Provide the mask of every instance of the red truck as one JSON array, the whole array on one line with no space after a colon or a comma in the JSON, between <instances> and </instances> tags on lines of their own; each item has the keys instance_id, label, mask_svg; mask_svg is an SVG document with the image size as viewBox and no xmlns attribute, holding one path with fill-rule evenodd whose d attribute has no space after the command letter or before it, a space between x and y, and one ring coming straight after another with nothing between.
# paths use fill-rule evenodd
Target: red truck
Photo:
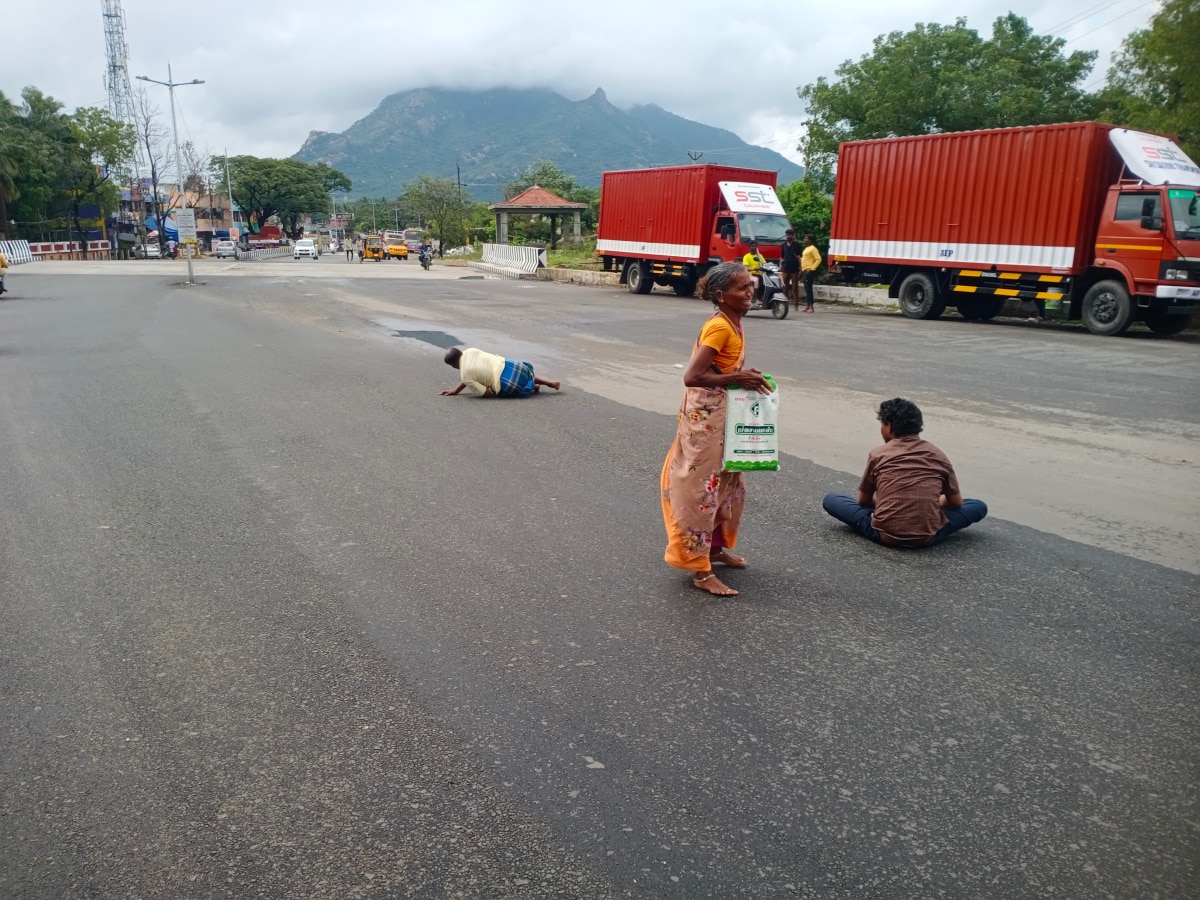
<instances>
[{"instance_id":1,"label":"red truck","mask_svg":"<svg viewBox=\"0 0 1200 900\"><path fill-rule=\"evenodd\" d=\"M1116 336L1140 319L1160 335L1180 333L1200 309L1200 169L1170 138L1093 122L1083 122L843 143L840 147L829 253L831 268L849 283L886 284L906 317L933 320L951 305L966 319L983 320L997 316L1008 297L1036 301L1047 316L1080 319L1095 334Z\"/></svg>"},{"instance_id":2,"label":"red truck","mask_svg":"<svg viewBox=\"0 0 1200 900\"><path fill-rule=\"evenodd\" d=\"M604 172L596 249L606 271L618 270L630 293L645 294L656 284L673 287L679 296L691 296L703 272L719 262L743 259L749 239L758 241L760 253L768 260L778 260L786 229L791 227L775 192L776 172L711 164Z\"/></svg>"}]
</instances>

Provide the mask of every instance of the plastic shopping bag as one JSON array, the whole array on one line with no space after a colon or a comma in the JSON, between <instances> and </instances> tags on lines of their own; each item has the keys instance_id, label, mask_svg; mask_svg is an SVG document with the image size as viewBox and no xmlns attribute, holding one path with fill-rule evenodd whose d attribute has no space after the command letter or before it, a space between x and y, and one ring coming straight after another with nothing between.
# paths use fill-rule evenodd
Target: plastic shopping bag
<instances>
[{"instance_id":1,"label":"plastic shopping bag","mask_svg":"<svg viewBox=\"0 0 1200 900\"><path fill-rule=\"evenodd\" d=\"M769 375L763 375L773 391L769 394L762 394L757 391L731 387L727 389L727 399L724 456L724 471L777 471L779 467L779 454L777 428L780 394L777 384Z\"/></svg>"}]
</instances>

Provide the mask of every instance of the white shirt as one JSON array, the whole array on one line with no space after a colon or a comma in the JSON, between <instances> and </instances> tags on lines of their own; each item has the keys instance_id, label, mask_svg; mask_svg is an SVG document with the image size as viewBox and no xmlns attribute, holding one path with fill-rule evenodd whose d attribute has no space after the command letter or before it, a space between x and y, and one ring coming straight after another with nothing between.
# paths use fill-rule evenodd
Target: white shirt
<instances>
[{"instance_id":1,"label":"white shirt","mask_svg":"<svg viewBox=\"0 0 1200 900\"><path fill-rule=\"evenodd\" d=\"M468 348L463 351L460 361L460 379L473 393L482 394L489 390L498 395L500 389L500 380L506 361L504 357L492 354L473 348Z\"/></svg>"}]
</instances>

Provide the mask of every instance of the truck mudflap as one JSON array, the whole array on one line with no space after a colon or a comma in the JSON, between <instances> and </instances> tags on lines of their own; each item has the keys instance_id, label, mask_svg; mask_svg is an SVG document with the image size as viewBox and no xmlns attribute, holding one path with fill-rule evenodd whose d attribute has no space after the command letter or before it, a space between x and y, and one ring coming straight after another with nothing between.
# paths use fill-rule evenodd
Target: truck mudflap
<instances>
[{"instance_id":1,"label":"truck mudflap","mask_svg":"<svg viewBox=\"0 0 1200 900\"><path fill-rule=\"evenodd\" d=\"M973 270L958 270L954 275L951 288L953 293L1027 300L1060 301L1066 299L1070 293L1070 276L1034 273Z\"/></svg>"}]
</instances>

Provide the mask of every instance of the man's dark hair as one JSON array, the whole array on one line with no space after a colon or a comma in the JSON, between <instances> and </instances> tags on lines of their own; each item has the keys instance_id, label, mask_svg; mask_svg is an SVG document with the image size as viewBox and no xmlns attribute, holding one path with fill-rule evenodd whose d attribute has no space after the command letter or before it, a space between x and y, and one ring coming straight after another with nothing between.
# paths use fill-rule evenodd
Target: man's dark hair
<instances>
[{"instance_id":1,"label":"man's dark hair","mask_svg":"<svg viewBox=\"0 0 1200 900\"><path fill-rule=\"evenodd\" d=\"M809 232L804 235L804 239L810 242L815 244L815 236Z\"/></svg>"},{"instance_id":2,"label":"man's dark hair","mask_svg":"<svg viewBox=\"0 0 1200 900\"><path fill-rule=\"evenodd\" d=\"M877 415L879 422L889 425L894 436L898 437L919 434L923 429L923 417L919 408L912 402L902 398L897 398L881 402Z\"/></svg>"},{"instance_id":3,"label":"man's dark hair","mask_svg":"<svg viewBox=\"0 0 1200 900\"><path fill-rule=\"evenodd\" d=\"M462 350L458 348L451 348L445 353L444 360L447 365L457 368L462 355Z\"/></svg>"}]
</instances>

